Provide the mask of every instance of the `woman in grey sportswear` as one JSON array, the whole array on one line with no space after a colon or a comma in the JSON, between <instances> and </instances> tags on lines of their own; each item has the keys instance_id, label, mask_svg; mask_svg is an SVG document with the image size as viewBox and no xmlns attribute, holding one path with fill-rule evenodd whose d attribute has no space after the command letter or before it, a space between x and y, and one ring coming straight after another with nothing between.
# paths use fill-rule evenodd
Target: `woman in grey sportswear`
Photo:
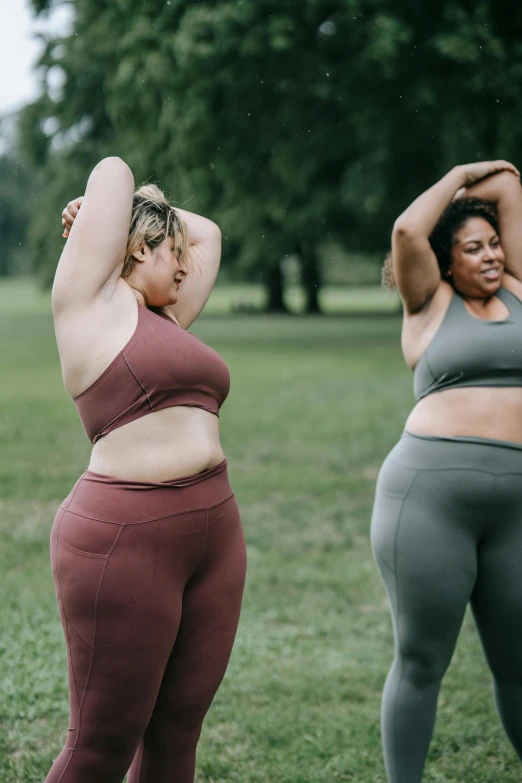
<instances>
[{"instance_id":1,"label":"woman in grey sportswear","mask_svg":"<svg viewBox=\"0 0 522 783\"><path fill-rule=\"evenodd\" d=\"M439 686L452 656L466 608L470 602L493 678L499 713L508 737L522 758L522 191L517 168L503 160L458 166L410 205L393 226L392 251L385 265L384 281L399 288L404 310L402 346L406 362L413 371L417 404L408 418L403 436L386 459L379 475L372 521L372 546L390 601L395 641L395 657L383 691L382 728L385 761L389 783L420 783L434 724Z\"/></svg>"}]
</instances>

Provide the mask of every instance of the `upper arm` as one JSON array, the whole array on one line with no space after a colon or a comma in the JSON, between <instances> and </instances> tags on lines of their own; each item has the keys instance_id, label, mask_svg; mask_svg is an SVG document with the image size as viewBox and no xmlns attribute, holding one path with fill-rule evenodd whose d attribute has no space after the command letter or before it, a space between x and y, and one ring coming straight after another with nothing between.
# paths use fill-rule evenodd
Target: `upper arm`
<instances>
[{"instance_id":1,"label":"upper arm","mask_svg":"<svg viewBox=\"0 0 522 783\"><path fill-rule=\"evenodd\" d=\"M497 206L499 217L501 243L505 256L506 269L522 283L522 188L518 179L508 172L504 177Z\"/></svg>"},{"instance_id":2,"label":"upper arm","mask_svg":"<svg viewBox=\"0 0 522 783\"><path fill-rule=\"evenodd\" d=\"M441 276L437 260L427 237L405 224L401 223L399 218L395 225L392 236L392 252L394 275L396 283L407 313L412 314L420 311L427 305L441 284Z\"/></svg>"},{"instance_id":3,"label":"upper arm","mask_svg":"<svg viewBox=\"0 0 522 783\"><path fill-rule=\"evenodd\" d=\"M110 279L117 281L123 267L131 218L134 189L134 182L131 170L119 157L103 159L94 169L90 175L82 205L75 220L58 264L53 287L53 305L61 307L68 304L88 304L94 300Z\"/></svg>"},{"instance_id":4,"label":"upper arm","mask_svg":"<svg viewBox=\"0 0 522 783\"><path fill-rule=\"evenodd\" d=\"M205 222L205 229L195 242L190 243L190 232L187 265L187 274L180 285L178 302L168 307L173 314L182 328L187 329L202 311L209 297L213 287L219 270L221 255L221 233L217 225L204 218Z\"/></svg>"}]
</instances>

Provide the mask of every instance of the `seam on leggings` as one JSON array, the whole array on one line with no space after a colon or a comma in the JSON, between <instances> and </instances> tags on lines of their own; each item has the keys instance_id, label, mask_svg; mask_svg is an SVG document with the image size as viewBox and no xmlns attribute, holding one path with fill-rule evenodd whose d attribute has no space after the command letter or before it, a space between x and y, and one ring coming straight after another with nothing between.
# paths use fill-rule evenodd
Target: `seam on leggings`
<instances>
[{"instance_id":1,"label":"seam on leggings","mask_svg":"<svg viewBox=\"0 0 522 783\"><path fill-rule=\"evenodd\" d=\"M90 558L100 559L104 559L107 555L98 553L93 553L75 548L67 542L60 536L58 536L61 543L66 549L74 554Z\"/></svg>"},{"instance_id":2,"label":"seam on leggings","mask_svg":"<svg viewBox=\"0 0 522 783\"><path fill-rule=\"evenodd\" d=\"M58 565L58 541L61 540L59 534L60 527L66 510L62 508L62 512L57 526L55 550L55 564L57 584L59 592L61 609L65 619L64 634L66 638L67 647L69 652L71 648L69 633L69 626L70 622L67 616L63 599ZM70 666L77 703L79 704L79 696L74 667L72 666L72 657L70 661ZM68 656L70 659L70 653L68 652Z\"/></svg>"},{"instance_id":3,"label":"seam on leggings","mask_svg":"<svg viewBox=\"0 0 522 783\"><path fill-rule=\"evenodd\" d=\"M400 608L399 583L397 565L397 558L398 538L403 517L403 513L406 501L413 487L418 476L418 472L416 472L406 492L402 501L397 522L397 526L395 534L394 547L394 578L396 590L397 618L397 626L399 622ZM402 684L403 676L403 668L399 649L398 661L399 659L399 680L395 695L395 701L393 709L393 726L394 746L398 745L396 736L397 726L397 713L399 697L399 692ZM399 773L397 754L395 754L395 771ZM400 773L396 777L400 780Z\"/></svg>"},{"instance_id":4,"label":"seam on leggings","mask_svg":"<svg viewBox=\"0 0 522 783\"><path fill-rule=\"evenodd\" d=\"M55 553L56 573L58 586L60 593L60 601L63 613L66 620L64 631L65 631L68 649L68 657L70 657L70 645L68 627L68 620L63 603L62 594L57 562L58 535L62 520L66 510L66 508L61 507L63 512L59 521L57 531ZM70 764L78 738L78 734L73 748L70 748L70 755L60 776L57 783L61 783L66 771ZM79 706L79 699L75 673L71 658L70 668L72 674L72 678L76 695L76 700Z\"/></svg>"},{"instance_id":5,"label":"seam on leggings","mask_svg":"<svg viewBox=\"0 0 522 783\"><path fill-rule=\"evenodd\" d=\"M100 593L110 557L114 550L120 538L123 528L121 525L120 529L112 546L106 558L99 581L95 599L92 644L92 652L91 661L88 672L80 706L80 718L87 691L95 655L95 642L97 626L98 605Z\"/></svg>"},{"instance_id":6,"label":"seam on leggings","mask_svg":"<svg viewBox=\"0 0 522 783\"><path fill-rule=\"evenodd\" d=\"M78 636L88 647L88 648L92 650L92 644L85 639L72 622L67 616L66 618L68 623L72 629Z\"/></svg>"},{"instance_id":7,"label":"seam on leggings","mask_svg":"<svg viewBox=\"0 0 522 783\"><path fill-rule=\"evenodd\" d=\"M424 472L441 472L451 470L459 470L474 473L482 473L493 476L504 475L493 471L484 470L480 468L475 468L458 465L448 465L443 467L437 468L430 467L426 468L418 468L413 466L388 457L387 459L400 467L407 468L416 471L417 473ZM520 473L516 472L512 475L522 475L522 470Z\"/></svg>"},{"instance_id":8,"label":"seam on leggings","mask_svg":"<svg viewBox=\"0 0 522 783\"><path fill-rule=\"evenodd\" d=\"M58 562L58 541L73 553L82 555L91 553L84 553L68 545L63 539L60 534L61 524L67 509L61 508L62 513L57 527L56 536L55 559L56 574L60 593L62 611L66 621L65 633L69 647L71 647L68 627L70 626L88 647L92 650L92 644L88 642L78 630L67 614L62 596ZM76 678L71 658L71 668L78 702L79 704L79 695L76 683ZM96 557L108 557L103 554Z\"/></svg>"},{"instance_id":9,"label":"seam on leggings","mask_svg":"<svg viewBox=\"0 0 522 783\"><path fill-rule=\"evenodd\" d=\"M508 471L500 473L495 474L496 479L497 478L507 476L518 476L518 477L522 476L522 470L520 471Z\"/></svg>"},{"instance_id":10,"label":"seam on leggings","mask_svg":"<svg viewBox=\"0 0 522 783\"><path fill-rule=\"evenodd\" d=\"M69 618L67 614L62 596L61 585L59 573L58 558L58 542L63 544L65 543L60 535L60 529L63 518L66 512L66 509L61 509L62 513L57 527L56 536L55 559L55 564L57 580L60 592L61 606L66 622L65 632L70 649L70 640L68 626L71 626L75 632L90 649L92 649L92 645L83 637ZM78 700L78 692L76 684L76 679L74 669L71 662L71 667L77 698Z\"/></svg>"},{"instance_id":11,"label":"seam on leggings","mask_svg":"<svg viewBox=\"0 0 522 783\"><path fill-rule=\"evenodd\" d=\"M209 512L214 510L220 506L223 505L233 498L234 498L234 494L232 492L232 495L228 497L224 500L212 506L208 507L207 513L207 517L208 519L208 514ZM211 525L216 524L218 520L214 521L216 522L208 522L208 526L210 527Z\"/></svg>"},{"instance_id":12,"label":"seam on leggings","mask_svg":"<svg viewBox=\"0 0 522 783\"><path fill-rule=\"evenodd\" d=\"M234 497L234 493L233 492L224 499L210 506L191 508L186 510L146 519L135 522L123 523L97 517L82 514L76 511L69 511L69 513L85 519L109 524L122 525L126 526L144 524L150 522L161 521L161 520L196 512L206 511L210 511L218 507ZM60 506L64 510L68 510L64 507Z\"/></svg>"},{"instance_id":13,"label":"seam on leggings","mask_svg":"<svg viewBox=\"0 0 522 783\"><path fill-rule=\"evenodd\" d=\"M208 534L209 522L209 509L206 512L206 520L205 533L199 559L194 569L193 573L196 573L200 566L203 555L205 548L206 543Z\"/></svg>"},{"instance_id":14,"label":"seam on leggings","mask_svg":"<svg viewBox=\"0 0 522 783\"><path fill-rule=\"evenodd\" d=\"M80 483L82 479L85 475L85 471L78 479L70 494L68 502L65 505L65 500L60 503L59 508L65 511L68 510L69 507L74 498ZM61 524L61 519L60 522Z\"/></svg>"},{"instance_id":15,"label":"seam on leggings","mask_svg":"<svg viewBox=\"0 0 522 783\"><path fill-rule=\"evenodd\" d=\"M120 529L112 546L109 552L101 573L95 600L95 604L93 628L93 642L91 659L81 702L78 703L78 721L76 739L69 758L57 782L61 783L62 780L71 762L78 743L80 736L82 721L82 711L88 689L91 674L95 655L95 638L97 622L97 611L100 592L110 556L114 550L120 538L123 527L120 525Z\"/></svg>"}]
</instances>

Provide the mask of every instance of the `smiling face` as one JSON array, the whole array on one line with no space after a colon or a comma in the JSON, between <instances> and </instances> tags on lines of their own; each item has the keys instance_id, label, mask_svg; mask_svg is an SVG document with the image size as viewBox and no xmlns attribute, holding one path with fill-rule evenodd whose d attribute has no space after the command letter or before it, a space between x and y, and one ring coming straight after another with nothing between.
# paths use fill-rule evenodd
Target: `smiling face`
<instances>
[{"instance_id":1,"label":"smiling face","mask_svg":"<svg viewBox=\"0 0 522 783\"><path fill-rule=\"evenodd\" d=\"M499 237L492 225L484 217L472 217L467 220L455 234L451 254L451 263L449 271L455 289L461 293L473 297L487 297L493 295L500 286L504 269L505 257L501 246Z\"/></svg>"},{"instance_id":2,"label":"smiling face","mask_svg":"<svg viewBox=\"0 0 522 783\"><path fill-rule=\"evenodd\" d=\"M152 249L144 243L133 255L136 262L130 274L127 278L127 282L138 292L142 294L145 304L149 306L162 307L175 304L178 300L178 292L183 280L187 273L186 265L179 261L176 245L176 237L168 236L158 245Z\"/></svg>"}]
</instances>

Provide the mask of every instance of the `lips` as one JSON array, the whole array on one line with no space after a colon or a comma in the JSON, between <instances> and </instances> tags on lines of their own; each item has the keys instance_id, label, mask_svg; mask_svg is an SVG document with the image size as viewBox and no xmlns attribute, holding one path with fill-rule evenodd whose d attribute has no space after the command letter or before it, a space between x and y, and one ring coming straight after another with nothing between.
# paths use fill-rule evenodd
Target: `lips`
<instances>
[{"instance_id":1,"label":"lips","mask_svg":"<svg viewBox=\"0 0 522 783\"><path fill-rule=\"evenodd\" d=\"M480 274L488 280L493 281L497 280L500 276L500 267L491 267L482 271Z\"/></svg>"}]
</instances>

